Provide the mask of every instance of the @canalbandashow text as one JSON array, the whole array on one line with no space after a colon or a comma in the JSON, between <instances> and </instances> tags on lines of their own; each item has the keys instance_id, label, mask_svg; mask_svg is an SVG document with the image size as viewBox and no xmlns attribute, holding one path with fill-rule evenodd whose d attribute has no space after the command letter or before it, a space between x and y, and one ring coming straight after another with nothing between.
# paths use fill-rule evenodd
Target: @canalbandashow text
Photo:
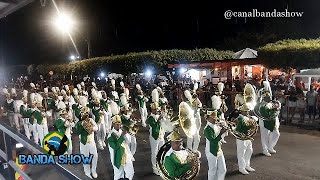
<instances>
[{"instance_id":1,"label":"@canalbandashow text","mask_svg":"<svg viewBox=\"0 0 320 180\"><path fill-rule=\"evenodd\" d=\"M68 164L72 165L81 164L91 164L93 157L92 153L88 156L86 156L82 154L73 154L69 155L67 154L56 156L45 154L33 154L35 155L27 154L29 155L23 154L19 154L18 157L18 163L21 164L43 165L54 164Z\"/></svg>"}]
</instances>

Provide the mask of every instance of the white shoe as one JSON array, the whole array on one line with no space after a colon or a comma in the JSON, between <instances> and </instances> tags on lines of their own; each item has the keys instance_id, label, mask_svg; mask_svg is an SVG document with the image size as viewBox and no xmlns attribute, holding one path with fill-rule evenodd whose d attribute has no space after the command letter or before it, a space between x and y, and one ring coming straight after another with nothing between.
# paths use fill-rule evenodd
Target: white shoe
<instances>
[{"instance_id":1,"label":"white shoe","mask_svg":"<svg viewBox=\"0 0 320 180\"><path fill-rule=\"evenodd\" d=\"M224 144L228 143L223 139L220 141Z\"/></svg>"},{"instance_id":2,"label":"white shoe","mask_svg":"<svg viewBox=\"0 0 320 180\"><path fill-rule=\"evenodd\" d=\"M240 170L238 171L244 175L248 175L249 173L247 170L243 169L239 169Z\"/></svg>"},{"instance_id":3,"label":"white shoe","mask_svg":"<svg viewBox=\"0 0 320 180\"><path fill-rule=\"evenodd\" d=\"M135 158L133 156L131 160L134 161L135 161Z\"/></svg>"},{"instance_id":4,"label":"white shoe","mask_svg":"<svg viewBox=\"0 0 320 180\"><path fill-rule=\"evenodd\" d=\"M85 175L88 176L91 180L92 178L92 176L91 175L86 173Z\"/></svg>"},{"instance_id":5,"label":"white shoe","mask_svg":"<svg viewBox=\"0 0 320 180\"><path fill-rule=\"evenodd\" d=\"M247 165L246 170L250 172L254 172L255 170L255 169L249 166L248 167Z\"/></svg>"},{"instance_id":6,"label":"white shoe","mask_svg":"<svg viewBox=\"0 0 320 180\"><path fill-rule=\"evenodd\" d=\"M270 152L268 153L275 154L276 152L276 150L272 149L267 150Z\"/></svg>"},{"instance_id":7,"label":"white shoe","mask_svg":"<svg viewBox=\"0 0 320 180\"><path fill-rule=\"evenodd\" d=\"M271 157L271 154L267 151L263 151L263 154L268 157Z\"/></svg>"},{"instance_id":8,"label":"white shoe","mask_svg":"<svg viewBox=\"0 0 320 180\"><path fill-rule=\"evenodd\" d=\"M157 172L159 171L154 169L153 172L155 175L160 176L159 172Z\"/></svg>"},{"instance_id":9,"label":"white shoe","mask_svg":"<svg viewBox=\"0 0 320 180\"><path fill-rule=\"evenodd\" d=\"M142 126L145 127L147 126L146 123L142 123Z\"/></svg>"},{"instance_id":10,"label":"white shoe","mask_svg":"<svg viewBox=\"0 0 320 180\"><path fill-rule=\"evenodd\" d=\"M103 140L102 145L104 147L106 147L106 144Z\"/></svg>"},{"instance_id":11,"label":"white shoe","mask_svg":"<svg viewBox=\"0 0 320 180\"><path fill-rule=\"evenodd\" d=\"M92 172L92 176L93 178L97 178L98 176L96 172Z\"/></svg>"}]
</instances>

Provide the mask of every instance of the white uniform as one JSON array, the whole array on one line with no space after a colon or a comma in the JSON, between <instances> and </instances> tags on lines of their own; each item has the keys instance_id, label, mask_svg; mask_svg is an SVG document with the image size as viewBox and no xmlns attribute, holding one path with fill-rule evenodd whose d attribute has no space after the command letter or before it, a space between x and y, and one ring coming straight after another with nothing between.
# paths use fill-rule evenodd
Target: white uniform
<instances>
[{"instance_id":1,"label":"white uniform","mask_svg":"<svg viewBox=\"0 0 320 180\"><path fill-rule=\"evenodd\" d=\"M89 157L89 153L93 155L93 159L91 164L91 168L90 169L90 164L85 164L83 165L85 174L90 177L90 174L96 174L97 163L98 159L98 155L94 138L94 132L98 130L98 127L96 123L93 119L90 119L90 120L93 125L93 133L87 136L87 141L85 145L80 142L80 153L86 155L84 156ZM79 135L79 139L81 139L81 135Z\"/></svg>"},{"instance_id":2,"label":"white uniform","mask_svg":"<svg viewBox=\"0 0 320 180\"><path fill-rule=\"evenodd\" d=\"M18 132L20 132L21 128L20 130L20 119L21 121L20 107L23 103L23 101L21 100L14 100L13 104L14 106L14 112L13 116L14 124Z\"/></svg>"},{"instance_id":3,"label":"white uniform","mask_svg":"<svg viewBox=\"0 0 320 180\"><path fill-rule=\"evenodd\" d=\"M210 152L210 143L211 143L206 137L206 144L205 151L208 162L208 168L209 166L208 173L208 180L224 180L226 173L226 165L224 156L223 151L219 148L216 155ZM218 139L216 140L219 140L219 146L221 146L221 140L220 142L218 135L220 134L221 128L220 126L208 122L206 127L205 128L206 130L207 126L208 126L214 130L215 135L214 137Z\"/></svg>"},{"instance_id":4,"label":"white uniform","mask_svg":"<svg viewBox=\"0 0 320 180\"><path fill-rule=\"evenodd\" d=\"M108 143L109 149L111 162L113 166L114 172L114 180L118 180L125 177L129 179L130 180L132 180L134 175L134 169L132 159L133 161L133 156L128 145L131 143L130 135L126 134L124 137L125 141L121 145L125 148L125 152L126 160L124 165L121 165L119 169L114 165L114 150ZM122 132L122 131L120 128L119 131L117 131L113 128L111 131L111 132L108 137L108 138L114 133L119 137L121 136Z\"/></svg>"},{"instance_id":5,"label":"white uniform","mask_svg":"<svg viewBox=\"0 0 320 180\"><path fill-rule=\"evenodd\" d=\"M196 132L192 138L187 138L187 147L193 151L198 151L198 149L200 141L201 136L200 135L201 121L200 110L198 109L194 110L196 111L194 115L196 126ZM198 105L200 105L197 107L201 108L202 106L202 104L198 98L195 100L198 101Z\"/></svg>"},{"instance_id":6,"label":"white uniform","mask_svg":"<svg viewBox=\"0 0 320 180\"><path fill-rule=\"evenodd\" d=\"M43 117L42 123L41 124L37 124L36 122L36 127L38 134L38 135L40 142L41 148L43 144L42 143L44 142L42 142L44 138L48 133L48 131L47 120L44 112L41 112Z\"/></svg>"},{"instance_id":7,"label":"white uniform","mask_svg":"<svg viewBox=\"0 0 320 180\"><path fill-rule=\"evenodd\" d=\"M141 116L142 124L145 128L146 126L146 120L148 116L147 108L146 107L146 103L148 100L147 98L142 95L138 95L139 98L144 98L144 101L142 105L138 102L139 106L139 111Z\"/></svg>"},{"instance_id":8,"label":"white uniform","mask_svg":"<svg viewBox=\"0 0 320 180\"><path fill-rule=\"evenodd\" d=\"M153 171L156 172L158 171L156 167L156 157L159 150L164 144L164 133L165 133L163 129L161 128L160 127L159 135L158 139L154 139L152 135L152 128L149 124L149 131L150 133L149 138L151 149L151 160L153 168ZM159 115L154 115L156 114L151 113L151 116L156 120L154 121L158 121L159 117Z\"/></svg>"},{"instance_id":9,"label":"white uniform","mask_svg":"<svg viewBox=\"0 0 320 180\"><path fill-rule=\"evenodd\" d=\"M27 137L29 140L31 136L30 129L31 128L30 125L29 118L22 118L23 122L24 129L26 137ZM24 104L22 105L25 111L27 111L28 107L28 105L26 104Z\"/></svg>"},{"instance_id":10,"label":"white uniform","mask_svg":"<svg viewBox=\"0 0 320 180\"><path fill-rule=\"evenodd\" d=\"M279 128L280 124L279 119L277 116L275 119L275 127L273 131L268 130L264 125L264 121L261 119L259 119L259 124L260 128L261 138L262 149L264 154L272 153L276 152L274 150L275 145L276 145L280 136Z\"/></svg>"},{"instance_id":11,"label":"white uniform","mask_svg":"<svg viewBox=\"0 0 320 180\"><path fill-rule=\"evenodd\" d=\"M249 167L250 167L250 161L253 151L252 145L252 141L250 140L242 140L236 139L237 151L237 155L238 161L239 171L242 171Z\"/></svg>"}]
</instances>

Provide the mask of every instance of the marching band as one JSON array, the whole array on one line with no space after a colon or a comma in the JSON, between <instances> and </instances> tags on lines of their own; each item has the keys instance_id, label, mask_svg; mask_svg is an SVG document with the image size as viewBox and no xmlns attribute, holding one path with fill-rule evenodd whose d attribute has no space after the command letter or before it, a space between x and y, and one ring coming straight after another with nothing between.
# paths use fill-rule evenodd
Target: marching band
<instances>
[{"instance_id":1,"label":"marching band","mask_svg":"<svg viewBox=\"0 0 320 180\"><path fill-rule=\"evenodd\" d=\"M110 95L103 88L99 89L94 81L89 88L84 82L71 87L67 84L62 87L45 87L41 93L35 84L30 83L30 89L22 91L22 98L18 99L17 90L4 88L3 92L6 98L4 105L4 110L11 126L20 133L22 125L27 138L32 140L37 144L42 145L44 137L52 126L58 131L66 135L70 143L67 153L71 154L73 150L72 145L72 134L76 133L79 137L80 143L80 153L86 155L93 154L93 161L91 165L83 165L85 175L91 178L97 178L98 149L102 150L107 147L110 153L110 157L114 172L114 180L124 178L133 179L135 173L133 164L135 160L134 156L137 148L137 141L136 137L139 126L149 128L149 139L151 150L151 162L153 173L165 179L174 179L195 178L199 172L201 154L198 150L202 133L205 140L205 153L208 163L208 180L224 180L227 170L223 150L224 137L231 133L236 139L238 164L239 172L246 175L255 170L251 165L250 161L253 150L252 146L253 138L256 134L259 126L261 137L263 155L270 156L276 152L274 148L280 136L279 129L279 116L281 108L281 103L273 97L267 80L263 83L264 87L257 92L251 84L246 84L243 94L237 94L234 102L236 109L229 116L225 117L228 108L225 101L227 97L223 92L224 83L219 82L218 91L211 97L212 105L211 110L203 106L197 95L198 84L196 82L192 89L184 89L183 100L179 105L178 115L174 115L163 90L159 87L155 87L149 96L144 92L139 84L135 85L135 98L131 98L129 90L121 80L119 93L116 88L115 80L111 79ZM140 121L132 116L134 110L132 102L137 102L134 106L138 107ZM187 148L183 147L183 137L181 133L186 135ZM203 118L207 121L203 131L200 131ZM150 108L146 105L150 103Z\"/></svg>"}]
</instances>

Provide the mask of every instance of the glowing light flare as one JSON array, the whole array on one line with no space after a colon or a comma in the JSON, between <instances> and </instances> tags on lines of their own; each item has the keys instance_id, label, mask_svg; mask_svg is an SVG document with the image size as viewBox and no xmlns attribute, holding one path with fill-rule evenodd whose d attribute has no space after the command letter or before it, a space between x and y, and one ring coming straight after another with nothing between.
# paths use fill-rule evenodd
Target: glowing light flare
<instances>
[{"instance_id":1,"label":"glowing light flare","mask_svg":"<svg viewBox=\"0 0 320 180\"><path fill-rule=\"evenodd\" d=\"M151 77L152 75L152 71L148 69L149 70L146 70L145 74L147 77Z\"/></svg>"},{"instance_id":2,"label":"glowing light flare","mask_svg":"<svg viewBox=\"0 0 320 180\"><path fill-rule=\"evenodd\" d=\"M187 70L187 69L183 67L179 69L180 74L182 74L186 72Z\"/></svg>"},{"instance_id":3,"label":"glowing light flare","mask_svg":"<svg viewBox=\"0 0 320 180\"><path fill-rule=\"evenodd\" d=\"M60 31L64 33L70 33L70 32L74 27L75 23L71 16L65 13L58 13L58 15L54 21L54 24L56 28Z\"/></svg>"},{"instance_id":4,"label":"glowing light flare","mask_svg":"<svg viewBox=\"0 0 320 180\"><path fill-rule=\"evenodd\" d=\"M192 80L200 80L200 78L199 71L198 71L194 69L190 69L188 72Z\"/></svg>"},{"instance_id":5,"label":"glowing light flare","mask_svg":"<svg viewBox=\"0 0 320 180\"><path fill-rule=\"evenodd\" d=\"M72 61L76 59L77 58L73 55L71 55L70 57L70 61L71 59Z\"/></svg>"},{"instance_id":6,"label":"glowing light flare","mask_svg":"<svg viewBox=\"0 0 320 180\"><path fill-rule=\"evenodd\" d=\"M105 73L103 72L101 72L100 74L100 78L101 76L102 78L105 77Z\"/></svg>"}]
</instances>

